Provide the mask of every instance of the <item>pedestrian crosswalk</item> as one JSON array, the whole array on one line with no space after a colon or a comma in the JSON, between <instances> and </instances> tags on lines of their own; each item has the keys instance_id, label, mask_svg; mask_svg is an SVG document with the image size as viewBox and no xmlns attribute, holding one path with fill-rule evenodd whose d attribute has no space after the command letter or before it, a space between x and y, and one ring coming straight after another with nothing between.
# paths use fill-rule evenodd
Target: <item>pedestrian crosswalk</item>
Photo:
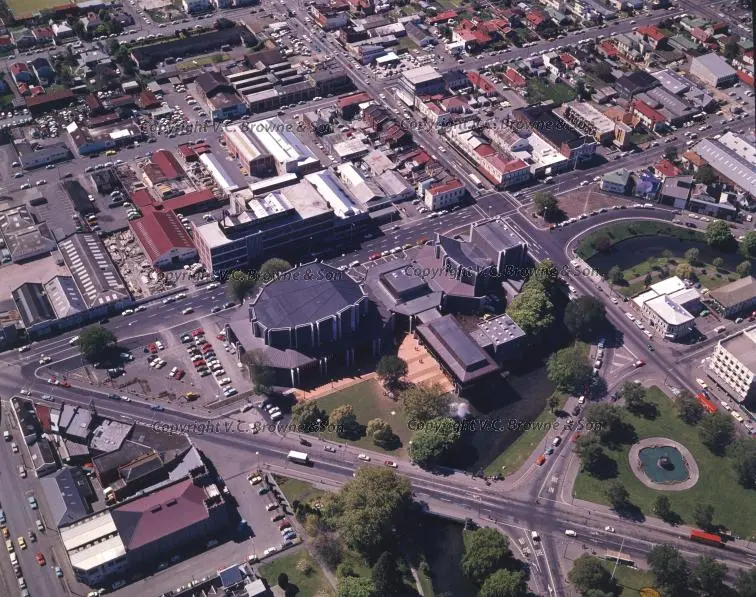
<instances>
[{"instance_id":1,"label":"pedestrian crosswalk","mask_svg":"<svg viewBox=\"0 0 756 597\"><path fill-rule=\"evenodd\" d=\"M628 370L636 359L626 348L622 347L614 350L611 361L608 373L611 375L619 373L619 372Z\"/></svg>"}]
</instances>

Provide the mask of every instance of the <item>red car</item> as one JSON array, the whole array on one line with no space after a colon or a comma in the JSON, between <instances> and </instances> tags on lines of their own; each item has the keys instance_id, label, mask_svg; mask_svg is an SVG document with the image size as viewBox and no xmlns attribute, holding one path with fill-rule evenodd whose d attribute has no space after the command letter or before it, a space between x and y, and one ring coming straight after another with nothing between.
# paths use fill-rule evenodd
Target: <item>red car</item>
<instances>
[{"instance_id":1,"label":"red car","mask_svg":"<svg viewBox=\"0 0 756 597\"><path fill-rule=\"evenodd\" d=\"M202 328L198 328L191 332L191 335L194 337L205 334L204 333L204 331Z\"/></svg>"},{"instance_id":2,"label":"red car","mask_svg":"<svg viewBox=\"0 0 756 597\"><path fill-rule=\"evenodd\" d=\"M291 525L289 521L285 519L278 525L279 530L284 530L285 528L289 528Z\"/></svg>"},{"instance_id":3,"label":"red car","mask_svg":"<svg viewBox=\"0 0 756 597\"><path fill-rule=\"evenodd\" d=\"M368 259L371 261L379 259L381 256L381 254L379 253L374 253L370 255Z\"/></svg>"},{"instance_id":4,"label":"red car","mask_svg":"<svg viewBox=\"0 0 756 597\"><path fill-rule=\"evenodd\" d=\"M40 566L44 566L46 563L45 557L44 556L41 552L37 552L35 555L37 561Z\"/></svg>"},{"instance_id":5,"label":"red car","mask_svg":"<svg viewBox=\"0 0 756 597\"><path fill-rule=\"evenodd\" d=\"M642 360L638 360L634 362L633 366L634 368L638 368L644 366L645 364L646 363Z\"/></svg>"},{"instance_id":6,"label":"red car","mask_svg":"<svg viewBox=\"0 0 756 597\"><path fill-rule=\"evenodd\" d=\"M157 347L154 343L150 343L147 347L150 353L155 354L158 352L158 348Z\"/></svg>"},{"instance_id":7,"label":"red car","mask_svg":"<svg viewBox=\"0 0 756 597\"><path fill-rule=\"evenodd\" d=\"M226 337L224 333L221 333L217 335L216 338L220 340L225 341Z\"/></svg>"},{"instance_id":8,"label":"red car","mask_svg":"<svg viewBox=\"0 0 756 597\"><path fill-rule=\"evenodd\" d=\"M212 345L208 344L204 344L206 345L201 346L201 351L204 353L208 353L206 352L212 351Z\"/></svg>"},{"instance_id":9,"label":"red car","mask_svg":"<svg viewBox=\"0 0 756 597\"><path fill-rule=\"evenodd\" d=\"M194 363L195 368L205 367L206 366L206 362L203 360L201 360Z\"/></svg>"},{"instance_id":10,"label":"red car","mask_svg":"<svg viewBox=\"0 0 756 597\"><path fill-rule=\"evenodd\" d=\"M70 388L71 386L70 382L66 381L68 380L62 380L59 385L63 387Z\"/></svg>"},{"instance_id":11,"label":"red car","mask_svg":"<svg viewBox=\"0 0 756 597\"><path fill-rule=\"evenodd\" d=\"M175 374L174 378L177 380L181 380L185 375L185 371L182 369L181 369Z\"/></svg>"}]
</instances>

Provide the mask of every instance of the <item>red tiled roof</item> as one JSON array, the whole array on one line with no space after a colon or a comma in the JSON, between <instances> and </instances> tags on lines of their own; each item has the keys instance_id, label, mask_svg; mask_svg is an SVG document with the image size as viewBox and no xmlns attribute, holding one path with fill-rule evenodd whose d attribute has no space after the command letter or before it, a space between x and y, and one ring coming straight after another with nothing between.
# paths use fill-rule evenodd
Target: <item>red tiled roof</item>
<instances>
[{"instance_id":1,"label":"red tiled roof","mask_svg":"<svg viewBox=\"0 0 756 597\"><path fill-rule=\"evenodd\" d=\"M456 17L458 12L455 10L448 10L443 12L442 12L428 20L429 24L434 24L447 21Z\"/></svg>"},{"instance_id":2,"label":"red tiled roof","mask_svg":"<svg viewBox=\"0 0 756 597\"><path fill-rule=\"evenodd\" d=\"M188 207L215 199L215 195L211 189L200 189L200 190L175 197L164 201L163 205L174 212Z\"/></svg>"},{"instance_id":3,"label":"red tiled roof","mask_svg":"<svg viewBox=\"0 0 756 597\"><path fill-rule=\"evenodd\" d=\"M203 488L196 485L190 480L185 480L117 507L111 511L115 525L128 551L147 545L207 519L209 515L204 502L206 496Z\"/></svg>"},{"instance_id":4,"label":"red tiled roof","mask_svg":"<svg viewBox=\"0 0 756 597\"><path fill-rule=\"evenodd\" d=\"M542 24L546 19L543 15L536 11L529 11L526 15L526 19L531 23L536 26Z\"/></svg>"},{"instance_id":5,"label":"red tiled roof","mask_svg":"<svg viewBox=\"0 0 756 597\"><path fill-rule=\"evenodd\" d=\"M693 151L689 150L684 153L682 157L693 165L696 166L701 166L707 163L700 155Z\"/></svg>"},{"instance_id":6,"label":"red tiled roof","mask_svg":"<svg viewBox=\"0 0 756 597\"><path fill-rule=\"evenodd\" d=\"M477 146L474 151L479 155L483 157L492 155L496 152L491 145L487 144L482 144Z\"/></svg>"},{"instance_id":7,"label":"red tiled roof","mask_svg":"<svg viewBox=\"0 0 756 597\"><path fill-rule=\"evenodd\" d=\"M737 75L742 82L746 83L749 87L754 88L754 77L750 75L743 71L738 70Z\"/></svg>"},{"instance_id":8,"label":"red tiled roof","mask_svg":"<svg viewBox=\"0 0 756 597\"><path fill-rule=\"evenodd\" d=\"M526 84L526 80L524 76L519 73L515 68L509 67L505 73L505 77L513 84L517 86L523 86Z\"/></svg>"},{"instance_id":9,"label":"red tiled roof","mask_svg":"<svg viewBox=\"0 0 756 597\"><path fill-rule=\"evenodd\" d=\"M451 191L463 187L463 185L460 181L456 179L452 179L452 180L437 184L432 186L428 188L428 192L433 195Z\"/></svg>"},{"instance_id":10,"label":"red tiled roof","mask_svg":"<svg viewBox=\"0 0 756 597\"><path fill-rule=\"evenodd\" d=\"M62 100L73 100L75 96L69 89L62 89L31 98L26 99L27 106L29 107Z\"/></svg>"},{"instance_id":11,"label":"red tiled roof","mask_svg":"<svg viewBox=\"0 0 756 597\"><path fill-rule=\"evenodd\" d=\"M338 107L342 109L349 106L369 101L372 99L367 93L362 92L339 98L337 102Z\"/></svg>"},{"instance_id":12,"label":"red tiled roof","mask_svg":"<svg viewBox=\"0 0 756 597\"><path fill-rule=\"evenodd\" d=\"M188 232L184 228L177 216L171 211L165 211L145 210L142 217L131 221L130 226L150 260L154 262L166 253L175 248L192 249L194 245Z\"/></svg>"},{"instance_id":13,"label":"red tiled roof","mask_svg":"<svg viewBox=\"0 0 756 597\"><path fill-rule=\"evenodd\" d=\"M486 157L486 161L499 171L504 174L522 169L523 167L527 167L527 165L522 159L509 160L500 154L497 154Z\"/></svg>"},{"instance_id":14,"label":"red tiled roof","mask_svg":"<svg viewBox=\"0 0 756 597\"><path fill-rule=\"evenodd\" d=\"M600 48L604 50L604 51L608 57L616 57L618 53L616 46L608 40L604 40L599 44Z\"/></svg>"},{"instance_id":15,"label":"red tiled roof","mask_svg":"<svg viewBox=\"0 0 756 597\"><path fill-rule=\"evenodd\" d=\"M160 170L165 177L170 180L176 179L185 176L185 172L175 157L170 151L161 149L153 153L151 160Z\"/></svg>"},{"instance_id":16,"label":"red tiled roof","mask_svg":"<svg viewBox=\"0 0 756 597\"><path fill-rule=\"evenodd\" d=\"M473 41L482 44L486 44L490 42L491 38L486 29L487 28L480 25L469 20L465 19L455 28L455 32L465 41Z\"/></svg>"},{"instance_id":17,"label":"red tiled roof","mask_svg":"<svg viewBox=\"0 0 756 597\"><path fill-rule=\"evenodd\" d=\"M683 171L674 164L665 158L658 162L654 167L658 172L664 176L668 177L672 177L680 175Z\"/></svg>"},{"instance_id":18,"label":"red tiled roof","mask_svg":"<svg viewBox=\"0 0 756 597\"><path fill-rule=\"evenodd\" d=\"M481 89L486 93L488 93L495 90L495 86L483 76L478 73L474 71L469 72L465 73L468 79L472 85Z\"/></svg>"},{"instance_id":19,"label":"red tiled roof","mask_svg":"<svg viewBox=\"0 0 756 597\"><path fill-rule=\"evenodd\" d=\"M638 34L644 35L653 40L658 42L667 38L655 25L651 24L651 25L640 27L638 29Z\"/></svg>"},{"instance_id":20,"label":"red tiled roof","mask_svg":"<svg viewBox=\"0 0 756 597\"><path fill-rule=\"evenodd\" d=\"M18 62L11 65L10 69L13 74L17 74L21 72L28 72L29 70L28 66L26 63L22 62Z\"/></svg>"},{"instance_id":21,"label":"red tiled roof","mask_svg":"<svg viewBox=\"0 0 756 597\"><path fill-rule=\"evenodd\" d=\"M190 144L183 144L178 146L179 153L185 158L189 157L196 156L196 153L193 148Z\"/></svg>"},{"instance_id":22,"label":"red tiled roof","mask_svg":"<svg viewBox=\"0 0 756 597\"><path fill-rule=\"evenodd\" d=\"M635 100L632 104L633 109L650 119L653 122L664 122L666 119L661 113L647 105L646 103L640 100Z\"/></svg>"},{"instance_id":23,"label":"red tiled roof","mask_svg":"<svg viewBox=\"0 0 756 597\"><path fill-rule=\"evenodd\" d=\"M134 192L131 196L131 200L135 206L142 208L148 207L152 206L154 202L153 198L147 190L143 189Z\"/></svg>"},{"instance_id":24,"label":"red tiled roof","mask_svg":"<svg viewBox=\"0 0 756 597\"><path fill-rule=\"evenodd\" d=\"M49 433L51 430L50 409L47 405L41 404L35 404L35 408L36 414L43 432Z\"/></svg>"},{"instance_id":25,"label":"red tiled roof","mask_svg":"<svg viewBox=\"0 0 756 597\"><path fill-rule=\"evenodd\" d=\"M140 93L138 97L137 102L142 108L147 108L161 105L154 93L148 90L145 90Z\"/></svg>"}]
</instances>

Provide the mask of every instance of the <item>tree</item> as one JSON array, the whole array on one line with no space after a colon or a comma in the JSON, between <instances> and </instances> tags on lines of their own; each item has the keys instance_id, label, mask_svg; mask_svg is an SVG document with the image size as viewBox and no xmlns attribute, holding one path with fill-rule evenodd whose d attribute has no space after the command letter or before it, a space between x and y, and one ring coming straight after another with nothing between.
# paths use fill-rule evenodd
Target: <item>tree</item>
<instances>
[{"instance_id":1,"label":"tree","mask_svg":"<svg viewBox=\"0 0 756 597\"><path fill-rule=\"evenodd\" d=\"M403 390L400 394L400 398L408 420L421 423L433 419L444 416L449 414L449 397L440 384L436 383L431 384L423 383L419 383Z\"/></svg>"},{"instance_id":2,"label":"tree","mask_svg":"<svg viewBox=\"0 0 756 597\"><path fill-rule=\"evenodd\" d=\"M694 177L696 182L701 184L708 185L712 184L716 179L716 173L712 167L708 164L703 164L705 165L700 166Z\"/></svg>"},{"instance_id":3,"label":"tree","mask_svg":"<svg viewBox=\"0 0 756 597\"><path fill-rule=\"evenodd\" d=\"M326 565L331 569L336 569L343 559L344 551L344 546L341 539L335 533L321 533L314 538L313 543L313 547Z\"/></svg>"},{"instance_id":4,"label":"tree","mask_svg":"<svg viewBox=\"0 0 756 597\"><path fill-rule=\"evenodd\" d=\"M609 271L607 276L611 283L617 285L621 284L625 281L624 274L620 268L615 264Z\"/></svg>"},{"instance_id":5,"label":"tree","mask_svg":"<svg viewBox=\"0 0 756 597\"><path fill-rule=\"evenodd\" d=\"M509 546L508 538L495 529L488 527L477 529L471 532L461 563L461 567L464 574L475 585L480 586L498 569L505 568L510 561L512 555Z\"/></svg>"},{"instance_id":6,"label":"tree","mask_svg":"<svg viewBox=\"0 0 756 597\"><path fill-rule=\"evenodd\" d=\"M552 325L555 321L553 304L549 298L544 287L539 283L534 284L528 283L519 294L512 299L507 308L507 313L528 336L535 340L540 339Z\"/></svg>"},{"instance_id":7,"label":"tree","mask_svg":"<svg viewBox=\"0 0 756 597\"><path fill-rule=\"evenodd\" d=\"M653 547L647 556L647 562L655 577L657 583L671 595L684 595L687 590L689 582L689 571L688 564L676 548L667 544L661 544Z\"/></svg>"},{"instance_id":8,"label":"tree","mask_svg":"<svg viewBox=\"0 0 756 597\"><path fill-rule=\"evenodd\" d=\"M520 571L512 571L504 569L500 569L495 572L485 580L477 597L525 597L528 593L524 572Z\"/></svg>"},{"instance_id":9,"label":"tree","mask_svg":"<svg viewBox=\"0 0 756 597\"><path fill-rule=\"evenodd\" d=\"M292 410L292 424L300 431L306 433L318 432L327 419L326 412L317 406L317 401L313 400L305 400L297 403Z\"/></svg>"},{"instance_id":10,"label":"tree","mask_svg":"<svg viewBox=\"0 0 756 597\"><path fill-rule=\"evenodd\" d=\"M592 368L585 358L581 348L577 346L571 346L558 351L550 357L547 363L547 374L550 381L561 391L576 395L584 393L592 377Z\"/></svg>"},{"instance_id":11,"label":"tree","mask_svg":"<svg viewBox=\"0 0 756 597\"><path fill-rule=\"evenodd\" d=\"M610 238L606 235L602 234L595 238L592 244L597 251L603 253L608 253L612 248L612 242Z\"/></svg>"},{"instance_id":12,"label":"tree","mask_svg":"<svg viewBox=\"0 0 756 597\"><path fill-rule=\"evenodd\" d=\"M337 597L378 597L379 594L376 591L373 582L370 578L356 577L348 576L339 579L337 593Z\"/></svg>"},{"instance_id":13,"label":"tree","mask_svg":"<svg viewBox=\"0 0 756 597\"><path fill-rule=\"evenodd\" d=\"M461 436L459 426L453 419L441 417L427 421L421 428L414 432L411 445L410 454L412 461L424 468L429 468L434 466L442 460L456 444Z\"/></svg>"},{"instance_id":14,"label":"tree","mask_svg":"<svg viewBox=\"0 0 756 597\"><path fill-rule=\"evenodd\" d=\"M697 559L696 564L692 572L692 585L705 595L713 597L723 594L727 569L726 565L708 556L702 556Z\"/></svg>"},{"instance_id":15,"label":"tree","mask_svg":"<svg viewBox=\"0 0 756 597\"><path fill-rule=\"evenodd\" d=\"M586 595L592 590L600 590L613 595L617 588L617 585L599 559L589 555L585 554L580 556L574 561L573 565L568 574L568 579L572 584L581 594Z\"/></svg>"},{"instance_id":16,"label":"tree","mask_svg":"<svg viewBox=\"0 0 756 597\"><path fill-rule=\"evenodd\" d=\"M724 265L725 264L724 259L720 257L715 257L712 261L713 266L718 269L721 269Z\"/></svg>"},{"instance_id":17,"label":"tree","mask_svg":"<svg viewBox=\"0 0 756 597\"><path fill-rule=\"evenodd\" d=\"M694 266L699 263L700 253L699 249L694 247L689 249L685 252L685 258L690 264Z\"/></svg>"},{"instance_id":18,"label":"tree","mask_svg":"<svg viewBox=\"0 0 756 597\"><path fill-rule=\"evenodd\" d=\"M693 274L693 269L690 264L685 262L682 262L677 265L675 272L676 276L684 280L688 280L692 278Z\"/></svg>"},{"instance_id":19,"label":"tree","mask_svg":"<svg viewBox=\"0 0 756 597\"><path fill-rule=\"evenodd\" d=\"M376 373L386 386L391 387L395 386L400 379L407 374L408 368L407 363L402 359L395 355L384 355L379 361L376 368Z\"/></svg>"},{"instance_id":20,"label":"tree","mask_svg":"<svg viewBox=\"0 0 756 597\"><path fill-rule=\"evenodd\" d=\"M620 481L614 480L609 483L606 489L606 496L612 507L615 511L620 511L626 508L629 504L629 493L623 484Z\"/></svg>"},{"instance_id":21,"label":"tree","mask_svg":"<svg viewBox=\"0 0 756 597\"><path fill-rule=\"evenodd\" d=\"M697 526L704 530L711 530L713 526L714 507L710 504L697 503L694 509L693 518Z\"/></svg>"},{"instance_id":22,"label":"tree","mask_svg":"<svg viewBox=\"0 0 756 597\"><path fill-rule=\"evenodd\" d=\"M593 337L601 327L605 325L606 321L606 315L604 306L602 301L592 296L582 296L570 302L565 309L564 322L568 330L576 337L580 339L589 339Z\"/></svg>"},{"instance_id":23,"label":"tree","mask_svg":"<svg viewBox=\"0 0 756 597\"><path fill-rule=\"evenodd\" d=\"M353 407L348 404L344 404L333 409L329 415L328 421L330 426L336 429L337 436L344 438L355 437L359 429L359 425Z\"/></svg>"},{"instance_id":24,"label":"tree","mask_svg":"<svg viewBox=\"0 0 756 597\"><path fill-rule=\"evenodd\" d=\"M555 392L551 394L547 400L547 404L549 409L552 413L556 411L559 407L560 403L560 399L559 394Z\"/></svg>"},{"instance_id":25,"label":"tree","mask_svg":"<svg viewBox=\"0 0 756 597\"><path fill-rule=\"evenodd\" d=\"M672 162L676 161L678 157L678 152L677 148L673 147L669 147L671 148L667 148L664 154L664 157L668 160Z\"/></svg>"},{"instance_id":26,"label":"tree","mask_svg":"<svg viewBox=\"0 0 756 597\"><path fill-rule=\"evenodd\" d=\"M268 394L272 391L276 376L274 369L265 364L264 355L261 350L251 350L246 352L242 356L242 361L248 368L251 377L253 381L253 389L256 394Z\"/></svg>"},{"instance_id":27,"label":"tree","mask_svg":"<svg viewBox=\"0 0 756 597\"><path fill-rule=\"evenodd\" d=\"M720 455L734 439L734 425L731 417L720 412L716 412L710 416L705 417L701 422L699 426L699 432L702 442L713 452Z\"/></svg>"},{"instance_id":28,"label":"tree","mask_svg":"<svg viewBox=\"0 0 756 597\"><path fill-rule=\"evenodd\" d=\"M321 511L326 523L338 533L347 546L373 561L383 552L397 544L397 533L406 526L406 520L412 501L412 492L410 484L406 478L397 476L394 471L385 467L364 467L357 470L353 479L344 485L338 493L329 495L323 498Z\"/></svg>"},{"instance_id":29,"label":"tree","mask_svg":"<svg viewBox=\"0 0 756 597\"><path fill-rule=\"evenodd\" d=\"M98 325L94 325L86 328L80 332L78 342L79 348L82 354L88 361L93 362L100 360L116 345L117 339L114 333L106 328Z\"/></svg>"},{"instance_id":30,"label":"tree","mask_svg":"<svg viewBox=\"0 0 756 597\"><path fill-rule=\"evenodd\" d=\"M736 272L740 278L744 278L750 275L752 267L750 261L742 261L736 268Z\"/></svg>"},{"instance_id":31,"label":"tree","mask_svg":"<svg viewBox=\"0 0 756 597\"><path fill-rule=\"evenodd\" d=\"M224 29L229 29L234 27L236 23L226 18L222 17L217 19L214 25L214 28L219 30Z\"/></svg>"},{"instance_id":32,"label":"tree","mask_svg":"<svg viewBox=\"0 0 756 597\"><path fill-rule=\"evenodd\" d=\"M672 513L671 506L668 496L663 494L659 494L655 499L653 506L653 511L663 520L668 520Z\"/></svg>"},{"instance_id":33,"label":"tree","mask_svg":"<svg viewBox=\"0 0 756 597\"><path fill-rule=\"evenodd\" d=\"M538 192L533 197L534 205L537 213L543 215L544 219L548 221L554 221L559 214L558 202L554 196L547 192Z\"/></svg>"},{"instance_id":34,"label":"tree","mask_svg":"<svg viewBox=\"0 0 756 597\"><path fill-rule=\"evenodd\" d=\"M735 240L727 223L722 220L714 220L708 224L705 233L707 243L713 248L719 250L728 251L733 249Z\"/></svg>"},{"instance_id":35,"label":"tree","mask_svg":"<svg viewBox=\"0 0 756 597\"><path fill-rule=\"evenodd\" d=\"M756 440L749 438L742 438L733 443L730 449L733 465L739 482L745 489L756 489Z\"/></svg>"},{"instance_id":36,"label":"tree","mask_svg":"<svg viewBox=\"0 0 756 597\"><path fill-rule=\"evenodd\" d=\"M263 263L260 268L258 274L259 282L265 284L276 279L283 273L292 269L291 263L279 258L271 258Z\"/></svg>"},{"instance_id":37,"label":"tree","mask_svg":"<svg viewBox=\"0 0 756 597\"><path fill-rule=\"evenodd\" d=\"M551 259L545 259L537 264L527 282L525 286L539 292L545 292L547 296L551 298L556 287L559 282L560 271Z\"/></svg>"},{"instance_id":38,"label":"tree","mask_svg":"<svg viewBox=\"0 0 756 597\"><path fill-rule=\"evenodd\" d=\"M235 270L229 276L227 284L227 293L229 297L236 302L241 303L249 292L254 288L255 282L247 273L239 270Z\"/></svg>"},{"instance_id":39,"label":"tree","mask_svg":"<svg viewBox=\"0 0 756 597\"><path fill-rule=\"evenodd\" d=\"M587 418L593 426L594 431L602 444L614 436L620 427L622 421L619 408L613 404L605 403L598 403L591 406L588 412Z\"/></svg>"},{"instance_id":40,"label":"tree","mask_svg":"<svg viewBox=\"0 0 756 597\"><path fill-rule=\"evenodd\" d=\"M581 461L583 470L594 476L599 476L604 466L607 461L607 457L597 437L592 433L583 435L578 439L576 446L576 451Z\"/></svg>"},{"instance_id":41,"label":"tree","mask_svg":"<svg viewBox=\"0 0 756 597\"><path fill-rule=\"evenodd\" d=\"M380 418L378 418L368 421L366 433L368 437L372 438L375 444L380 447L386 448L396 444L398 438L388 423Z\"/></svg>"},{"instance_id":42,"label":"tree","mask_svg":"<svg viewBox=\"0 0 756 597\"><path fill-rule=\"evenodd\" d=\"M281 572L278 576L277 581L278 586L285 590L288 586L289 584L289 580L288 576L285 572Z\"/></svg>"},{"instance_id":43,"label":"tree","mask_svg":"<svg viewBox=\"0 0 756 597\"><path fill-rule=\"evenodd\" d=\"M739 597L756 597L756 567L751 567L749 571L739 570L736 580L735 586L738 593Z\"/></svg>"},{"instance_id":44,"label":"tree","mask_svg":"<svg viewBox=\"0 0 756 597\"><path fill-rule=\"evenodd\" d=\"M632 382L625 382L619 391L620 397L624 400L626 408L631 412L637 413L643 410L646 404L645 403L646 391L640 383Z\"/></svg>"},{"instance_id":45,"label":"tree","mask_svg":"<svg viewBox=\"0 0 756 597\"><path fill-rule=\"evenodd\" d=\"M686 395L682 395L678 397L677 404L678 416L681 420L690 425L698 425L704 414L704 410L700 403L691 395L689 393Z\"/></svg>"},{"instance_id":46,"label":"tree","mask_svg":"<svg viewBox=\"0 0 756 597\"><path fill-rule=\"evenodd\" d=\"M733 60L737 56L739 52L738 39L735 35L728 38L725 44L724 51L723 51L725 58L729 60Z\"/></svg>"},{"instance_id":47,"label":"tree","mask_svg":"<svg viewBox=\"0 0 756 597\"><path fill-rule=\"evenodd\" d=\"M744 234L739 246L741 254L748 259L756 259L756 231L749 231Z\"/></svg>"},{"instance_id":48,"label":"tree","mask_svg":"<svg viewBox=\"0 0 756 597\"><path fill-rule=\"evenodd\" d=\"M386 595L394 595L398 597L407 592L402 577L396 558L390 552L383 552L377 561L371 573L371 578L377 595L381 596Z\"/></svg>"}]
</instances>

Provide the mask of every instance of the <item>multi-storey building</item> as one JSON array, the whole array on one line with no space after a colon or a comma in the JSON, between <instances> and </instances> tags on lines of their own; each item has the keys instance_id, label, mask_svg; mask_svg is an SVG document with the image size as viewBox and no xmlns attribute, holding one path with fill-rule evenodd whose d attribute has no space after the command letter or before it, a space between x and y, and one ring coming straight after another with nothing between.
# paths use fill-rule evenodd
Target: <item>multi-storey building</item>
<instances>
[{"instance_id":1,"label":"multi-storey building","mask_svg":"<svg viewBox=\"0 0 756 597\"><path fill-rule=\"evenodd\" d=\"M752 403L756 397L756 325L725 339L719 341L709 362L707 374L714 379L725 392L739 403L747 402Z\"/></svg>"}]
</instances>

